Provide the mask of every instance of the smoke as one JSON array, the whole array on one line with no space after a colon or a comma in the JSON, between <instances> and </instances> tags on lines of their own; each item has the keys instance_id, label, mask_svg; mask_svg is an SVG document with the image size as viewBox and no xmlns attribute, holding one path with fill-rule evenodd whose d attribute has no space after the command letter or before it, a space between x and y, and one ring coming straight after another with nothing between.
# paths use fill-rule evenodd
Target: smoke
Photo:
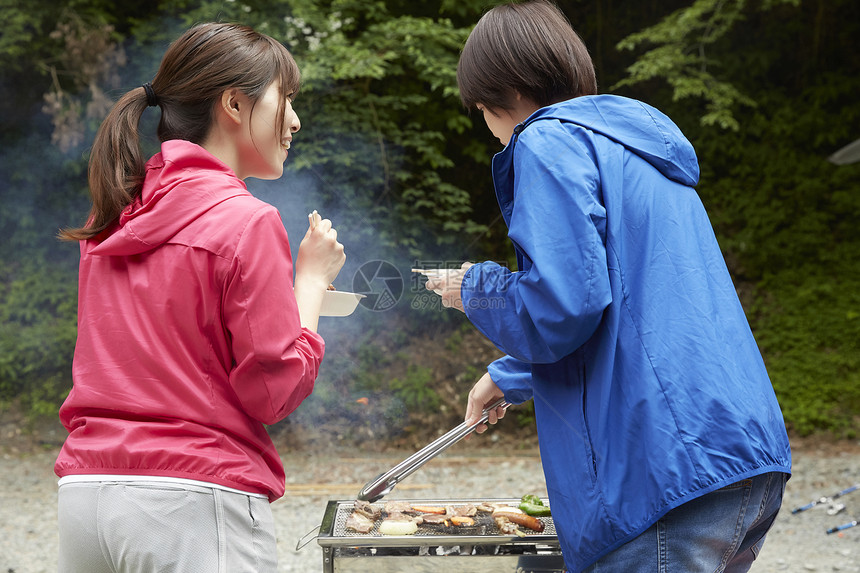
<instances>
[{"instance_id":1,"label":"smoke","mask_svg":"<svg viewBox=\"0 0 860 573\"><path fill-rule=\"evenodd\" d=\"M371 219L348 200L348 194L332 200L332 194L322 179L309 169L298 171L287 168L283 176L274 182L249 178L246 183L252 195L278 208L289 237L292 256L296 260L300 243L308 228L308 214L315 209L331 221L345 250L347 261L334 283L337 290L359 292L378 302L383 291L396 293L389 306L359 305L352 315L345 317L321 317L318 330L326 342L326 351L314 392L287 421L286 426L294 422L305 426L328 424L351 439L358 435L370 439L392 432L399 432L407 422L408 412L403 402L388 391L387 380L376 379L380 372L367 370L382 366L396 350L387 346L385 339L400 328L404 306L406 311L418 285L410 288L409 260L390 256L391 249L373 238L381 236ZM368 268L377 269L381 266L390 270L388 275L360 283ZM377 357L368 360L368 353Z\"/></svg>"},{"instance_id":2,"label":"smoke","mask_svg":"<svg viewBox=\"0 0 860 573\"><path fill-rule=\"evenodd\" d=\"M48 119L35 108L21 136L12 141L6 140L0 151L0 232L3 238L0 256L7 272L15 269L19 264L47 261L64 268L76 268L78 249L57 244L56 233L62 227L81 224L89 206L86 191L86 178L81 173L81 163L51 144L50 140L53 127Z\"/></svg>"}]
</instances>

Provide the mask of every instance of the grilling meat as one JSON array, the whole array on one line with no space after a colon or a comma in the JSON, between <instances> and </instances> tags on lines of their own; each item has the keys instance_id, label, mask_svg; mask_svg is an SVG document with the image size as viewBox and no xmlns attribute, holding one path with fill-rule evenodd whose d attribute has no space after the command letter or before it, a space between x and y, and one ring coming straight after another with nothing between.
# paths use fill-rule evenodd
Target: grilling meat
<instances>
[{"instance_id":1,"label":"grilling meat","mask_svg":"<svg viewBox=\"0 0 860 573\"><path fill-rule=\"evenodd\" d=\"M475 505L468 504L457 506L447 506L443 508L439 506L424 506L416 505L412 506L413 510L424 512L420 515L423 519L423 523L435 525L443 525L448 526L452 524L459 527L474 526L476 521L471 517L477 514L477 509Z\"/></svg>"},{"instance_id":2,"label":"grilling meat","mask_svg":"<svg viewBox=\"0 0 860 573\"><path fill-rule=\"evenodd\" d=\"M475 525L475 521L473 518L466 516L459 516L455 515L450 518L453 525L461 527L467 527Z\"/></svg>"},{"instance_id":3,"label":"grilling meat","mask_svg":"<svg viewBox=\"0 0 860 573\"><path fill-rule=\"evenodd\" d=\"M353 506L353 512L347 519L346 524L346 528L361 533L369 533L373 528L375 521L381 517L381 511L368 502L360 500L355 500Z\"/></svg>"},{"instance_id":4,"label":"grilling meat","mask_svg":"<svg viewBox=\"0 0 860 573\"><path fill-rule=\"evenodd\" d=\"M449 517L444 514L423 514L422 516L424 524L439 525L443 525L448 523Z\"/></svg>"},{"instance_id":5,"label":"grilling meat","mask_svg":"<svg viewBox=\"0 0 860 573\"><path fill-rule=\"evenodd\" d=\"M514 534L520 537L525 537L525 534L518 528L517 524L513 523L507 517L497 516L499 517L494 517L494 521L501 534L502 533L507 534Z\"/></svg>"},{"instance_id":6,"label":"grilling meat","mask_svg":"<svg viewBox=\"0 0 860 573\"><path fill-rule=\"evenodd\" d=\"M438 506L430 506L415 505L411 506L412 510L420 513L424 513L437 514L443 515L447 512L446 508Z\"/></svg>"},{"instance_id":7,"label":"grilling meat","mask_svg":"<svg viewBox=\"0 0 860 573\"><path fill-rule=\"evenodd\" d=\"M369 533L373 528L375 522L365 515L357 511L353 511L347 519L345 524L346 528L364 534Z\"/></svg>"},{"instance_id":8,"label":"grilling meat","mask_svg":"<svg viewBox=\"0 0 860 573\"><path fill-rule=\"evenodd\" d=\"M477 511L482 512L489 513L493 513L496 509L501 508L510 508L511 506L505 503L497 503L483 502L476 506Z\"/></svg>"},{"instance_id":9,"label":"grilling meat","mask_svg":"<svg viewBox=\"0 0 860 573\"><path fill-rule=\"evenodd\" d=\"M378 520L381 516L381 509L374 507L370 502L359 500L354 501L354 511L363 515L373 521Z\"/></svg>"},{"instance_id":10,"label":"grilling meat","mask_svg":"<svg viewBox=\"0 0 860 573\"><path fill-rule=\"evenodd\" d=\"M493 518L503 517L509 521L528 528L534 531L541 532L544 530L544 524L540 519L526 514L521 509L510 507L505 508L497 508L493 513Z\"/></svg>"},{"instance_id":11,"label":"grilling meat","mask_svg":"<svg viewBox=\"0 0 860 573\"><path fill-rule=\"evenodd\" d=\"M446 512L449 516L470 517L474 517L477 513L477 508L475 505L467 504L462 505L454 506L446 506Z\"/></svg>"},{"instance_id":12,"label":"grilling meat","mask_svg":"<svg viewBox=\"0 0 860 573\"><path fill-rule=\"evenodd\" d=\"M413 511L413 507L409 502L401 501L387 501L384 506L384 510L387 514L402 513L407 513Z\"/></svg>"}]
</instances>

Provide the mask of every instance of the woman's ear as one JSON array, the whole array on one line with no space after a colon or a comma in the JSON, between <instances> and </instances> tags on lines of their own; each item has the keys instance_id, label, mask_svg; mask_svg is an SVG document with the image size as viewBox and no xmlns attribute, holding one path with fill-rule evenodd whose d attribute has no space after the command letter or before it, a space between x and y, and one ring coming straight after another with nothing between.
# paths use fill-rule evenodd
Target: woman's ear
<instances>
[{"instance_id":1,"label":"woman's ear","mask_svg":"<svg viewBox=\"0 0 860 573\"><path fill-rule=\"evenodd\" d=\"M241 123L241 115L240 111L245 104L242 93L238 89L232 88L222 92L219 104L219 111L223 113L225 118L237 124Z\"/></svg>"}]
</instances>

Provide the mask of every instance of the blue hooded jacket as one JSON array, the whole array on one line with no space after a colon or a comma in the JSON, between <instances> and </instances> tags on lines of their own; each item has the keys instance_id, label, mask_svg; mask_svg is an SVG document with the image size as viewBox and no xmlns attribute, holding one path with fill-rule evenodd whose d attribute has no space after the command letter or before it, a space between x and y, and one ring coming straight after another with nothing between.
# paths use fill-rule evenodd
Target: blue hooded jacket
<instances>
[{"instance_id":1,"label":"blue hooded jacket","mask_svg":"<svg viewBox=\"0 0 860 573\"><path fill-rule=\"evenodd\" d=\"M510 402L520 403L533 397L542 459L552 512L568 569L578 572L645 530L668 511L695 498L745 478L772 471L790 473L791 455L781 410L704 208L694 188L700 174L694 149L670 118L644 103L615 95L580 97L540 109L516 128L509 145L492 160L496 195L519 261L516 273L493 262L478 263L466 273L461 293L467 316L507 356L489 365L488 372Z\"/></svg>"}]
</instances>

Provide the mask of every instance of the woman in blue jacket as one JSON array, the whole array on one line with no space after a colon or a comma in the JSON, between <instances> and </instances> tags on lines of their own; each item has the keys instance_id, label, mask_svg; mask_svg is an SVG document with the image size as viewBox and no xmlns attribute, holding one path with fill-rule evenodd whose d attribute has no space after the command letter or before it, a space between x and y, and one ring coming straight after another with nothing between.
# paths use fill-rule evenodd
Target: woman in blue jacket
<instances>
[{"instance_id":1,"label":"woman in blue jacket","mask_svg":"<svg viewBox=\"0 0 860 573\"><path fill-rule=\"evenodd\" d=\"M668 117L642 102L611 95L597 95L593 66L585 47L559 10L545 1L498 6L484 15L465 44L457 71L463 105L482 111L488 126L506 147L494 157L492 171L498 201L517 255L517 272L487 261L428 280L427 287L441 294L445 305L459 309L507 355L491 365L469 394L467 421L500 396L516 404L533 398L542 460L552 511L567 566L571 571L680 572L747 571L777 514L791 466L790 448L780 408L706 213L693 187L700 176L694 149Z\"/></svg>"}]
</instances>

